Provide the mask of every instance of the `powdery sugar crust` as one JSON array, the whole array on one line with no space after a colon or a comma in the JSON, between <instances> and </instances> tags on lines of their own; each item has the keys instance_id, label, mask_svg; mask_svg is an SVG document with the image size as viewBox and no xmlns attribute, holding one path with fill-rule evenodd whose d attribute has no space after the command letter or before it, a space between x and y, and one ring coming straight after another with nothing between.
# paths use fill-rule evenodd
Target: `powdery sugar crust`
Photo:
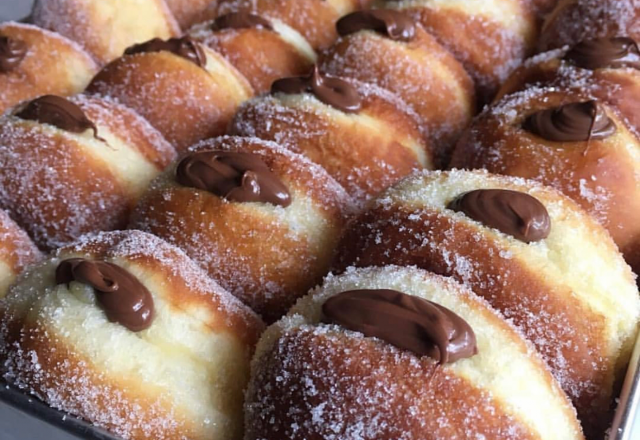
<instances>
[{"instance_id":1,"label":"powdery sugar crust","mask_svg":"<svg viewBox=\"0 0 640 440\"><path fill-rule=\"evenodd\" d=\"M0 209L0 262L5 262L16 274L29 265L32 264L42 257L41 253L25 232L15 223L5 211Z\"/></svg>"},{"instance_id":2,"label":"powdery sugar crust","mask_svg":"<svg viewBox=\"0 0 640 440\"><path fill-rule=\"evenodd\" d=\"M113 376L96 368L91 358L95 353L77 353L73 347L65 346L67 323L57 323L58 316L66 320L64 308L73 306L65 301L55 302L42 306L44 296L53 294L50 278L42 276L44 272L39 265L23 275L22 280L32 277L35 281L24 293L32 296L26 306L23 299L10 297L0 301L0 310L7 315L0 322L0 358L6 361L0 368L5 380L45 401L54 408L76 415L81 414L97 426L112 429L114 433L126 439L156 439L159 432L168 432L168 438L177 439L192 438L187 434L180 435L180 428L195 421L184 420L177 414L169 396L162 394L152 398L154 384L146 384L152 387L150 396L135 394L134 388L141 387L140 383L130 383L131 389L123 389L129 379L117 377L115 384ZM245 341L255 340L260 320L256 315L212 280L179 249L154 236L138 231L100 232L84 237L73 245L56 251L46 265L74 256L91 258L99 253L101 259L143 264L152 271L158 270L159 288L165 289L185 282L191 301L199 296L207 307L214 307L223 327L236 332L237 337ZM91 338L92 328L96 326L91 316L85 317L86 333L82 338ZM191 319L199 321L207 316L196 310L187 311L178 305L180 311L191 315ZM36 349L24 347L34 341L46 341L46 346L35 344ZM9 346L5 343L9 336L14 340ZM216 383L211 383L212 392L216 392ZM157 302L159 293L151 291ZM29 342L23 339L28 332ZM176 385L182 381L175 378ZM179 351L185 347L174 347ZM120 337L114 333L111 338ZM148 280L153 285L158 282Z\"/></svg>"},{"instance_id":3,"label":"powdery sugar crust","mask_svg":"<svg viewBox=\"0 0 640 440\"><path fill-rule=\"evenodd\" d=\"M489 387L484 388L475 382L478 377L489 373L478 370L462 381L463 389L468 386L466 395L455 394L457 382L463 375L453 364L437 367L434 361L426 357L420 358L375 338L370 338L334 325L320 324L322 304L333 295L349 289L392 288L407 293L420 288L421 283L430 284L457 305L454 312L481 316L483 328L475 328L483 350L500 350L497 346L486 345L484 341L497 331L517 347L519 361L530 363L544 381L547 401L526 403L556 405L572 435L581 438L574 411L551 377L540 357L511 324L506 321L483 300L450 279L411 268L388 266L383 268L350 269L338 276L329 275L321 286L299 301L289 314L264 333L252 362L252 381L248 390L245 411L248 440L320 438L327 440L362 440L383 439L406 440L479 440L489 438L514 440L546 438L531 433L520 412L525 408L508 407ZM484 351L480 355L490 357L491 353ZM495 422L487 424L487 416Z\"/></svg>"}]
</instances>

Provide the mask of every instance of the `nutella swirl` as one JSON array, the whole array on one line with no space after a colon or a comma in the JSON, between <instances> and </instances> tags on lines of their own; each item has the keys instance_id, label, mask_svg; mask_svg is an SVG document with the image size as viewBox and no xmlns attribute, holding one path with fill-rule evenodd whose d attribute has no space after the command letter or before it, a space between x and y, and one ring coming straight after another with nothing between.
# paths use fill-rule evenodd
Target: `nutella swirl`
<instances>
[{"instance_id":1,"label":"nutella swirl","mask_svg":"<svg viewBox=\"0 0 640 440\"><path fill-rule=\"evenodd\" d=\"M631 67L636 69L640 69L640 51L637 43L633 39L625 37L608 37L582 41L565 54L564 59L569 61L578 66L587 69L594 70L602 68L616 68Z\"/></svg>"},{"instance_id":2,"label":"nutella swirl","mask_svg":"<svg viewBox=\"0 0 640 440\"><path fill-rule=\"evenodd\" d=\"M320 73L317 64L309 75L305 76L285 78L276 81L272 84L271 91L273 93L298 94L303 93L311 93L324 103L347 113L353 113L359 111L362 105L362 100L356 88L345 80Z\"/></svg>"},{"instance_id":3,"label":"nutella swirl","mask_svg":"<svg viewBox=\"0 0 640 440\"><path fill-rule=\"evenodd\" d=\"M172 38L167 40L163 40L159 38L155 38L144 43L133 45L125 50L125 55L129 55L141 53L145 53L167 51L179 56L192 62L200 67L205 68L207 60L205 52L201 45L189 37L185 36L180 38Z\"/></svg>"},{"instance_id":4,"label":"nutella swirl","mask_svg":"<svg viewBox=\"0 0 640 440\"><path fill-rule=\"evenodd\" d=\"M361 333L368 337L376 337L402 349L410 351L420 356L429 356L441 364L452 363L460 359L467 358L477 354L477 349L475 333L467 322L447 308L421 298L392 290L356 290L344 292L332 297L325 302L322 307L324 323L339 325L347 329Z\"/></svg>"},{"instance_id":5,"label":"nutella swirl","mask_svg":"<svg viewBox=\"0 0 640 440\"><path fill-rule=\"evenodd\" d=\"M286 207L291 204L291 197L287 188L281 181L256 154L222 151L205 151L188 154L179 164L176 171L176 181L182 185L208 191L229 201L240 202L261 202Z\"/></svg>"},{"instance_id":6,"label":"nutella swirl","mask_svg":"<svg viewBox=\"0 0 640 440\"><path fill-rule=\"evenodd\" d=\"M464 193L450 203L446 208L462 213L486 226L497 229L521 241L528 243L539 241L548 237L551 227L551 221L547 209L539 200L525 193L510 190L496 189L483 189Z\"/></svg>"},{"instance_id":7,"label":"nutella swirl","mask_svg":"<svg viewBox=\"0 0 640 440\"><path fill-rule=\"evenodd\" d=\"M4 36L0 36L0 73L7 73L17 68L25 57L28 51L28 47L26 43L20 40L19 40Z\"/></svg>"},{"instance_id":8,"label":"nutella swirl","mask_svg":"<svg viewBox=\"0 0 640 440\"><path fill-rule=\"evenodd\" d=\"M73 258L62 261L58 266L55 275L57 284L68 284L74 281L88 285L94 289L99 306L103 309L109 321L117 323L134 332L138 332L147 329L151 326L154 316L154 304L152 295L144 285L134 276L120 266L102 261L93 261L81 258Z\"/></svg>"},{"instance_id":9,"label":"nutella swirl","mask_svg":"<svg viewBox=\"0 0 640 440\"><path fill-rule=\"evenodd\" d=\"M51 95L45 95L31 101L23 108L14 115L17 117L23 119L51 125L63 130L74 133L82 133L89 129L93 131L94 137L99 140L105 141L98 136L97 126L88 118L80 107L74 103L62 97Z\"/></svg>"},{"instance_id":10,"label":"nutella swirl","mask_svg":"<svg viewBox=\"0 0 640 440\"><path fill-rule=\"evenodd\" d=\"M253 28L269 30L273 30L273 27L270 21L258 15L242 12L234 12L228 14L222 15L216 18L211 25L210 30L217 31L227 29L242 29Z\"/></svg>"},{"instance_id":11,"label":"nutella swirl","mask_svg":"<svg viewBox=\"0 0 640 440\"><path fill-rule=\"evenodd\" d=\"M353 12L341 18L336 25L339 35L344 36L363 30L372 30L388 37L393 40L406 41L410 41L415 37L416 29L414 22L406 15L399 11L384 9L378 10L368 10Z\"/></svg>"},{"instance_id":12,"label":"nutella swirl","mask_svg":"<svg viewBox=\"0 0 640 440\"><path fill-rule=\"evenodd\" d=\"M602 107L595 100L573 103L537 112L529 116L522 125L524 129L549 141L564 142L575 142L604 139L616 133L616 125L608 116Z\"/></svg>"}]
</instances>

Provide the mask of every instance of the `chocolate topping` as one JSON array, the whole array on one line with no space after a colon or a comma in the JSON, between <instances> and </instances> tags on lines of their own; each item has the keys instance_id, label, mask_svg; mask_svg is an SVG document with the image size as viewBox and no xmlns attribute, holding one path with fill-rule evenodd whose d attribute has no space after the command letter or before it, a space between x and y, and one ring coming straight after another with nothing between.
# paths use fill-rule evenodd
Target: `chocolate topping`
<instances>
[{"instance_id":1,"label":"chocolate topping","mask_svg":"<svg viewBox=\"0 0 640 440\"><path fill-rule=\"evenodd\" d=\"M272 24L266 19L258 15L242 12L234 12L217 17L211 25L211 30L215 31L227 29L238 29L255 28L269 30L273 30Z\"/></svg>"},{"instance_id":2,"label":"chocolate topping","mask_svg":"<svg viewBox=\"0 0 640 440\"><path fill-rule=\"evenodd\" d=\"M379 338L399 348L408 350L421 356L428 356L443 364L470 357L477 354L476 338L473 330L466 321L451 311L435 303L396 291L383 289L384 290L357 290L344 292L332 297L323 304L323 322L342 326L350 330L362 333L366 336Z\"/></svg>"},{"instance_id":3,"label":"chocolate topping","mask_svg":"<svg viewBox=\"0 0 640 440\"><path fill-rule=\"evenodd\" d=\"M473 219L522 241L528 243L539 241L546 238L550 234L551 222L547 209L539 200L525 193L515 191L498 189L484 189L468 192L461 195L450 203L447 208L458 212L462 212Z\"/></svg>"},{"instance_id":4,"label":"chocolate topping","mask_svg":"<svg viewBox=\"0 0 640 440\"><path fill-rule=\"evenodd\" d=\"M607 115L603 108L594 100L584 102L567 104L562 106L537 112L528 117L523 124L523 128L538 136L550 141L565 142L571 142L588 141L594 139L604 139L616 133L616 125Z\"/></svg>"},{"instance_id":5,"label":"chocolate topping","mask_svg":"<svg viewBox=\"0 0 640 440\"><path fill-rule=\"evenodd\" d=\"M638 45L633 39L625 37L615 37L611 38L602 38L582 41L565 54L564 59L570 61L574 64L580 67L593 70L601 68L614 68L631 67L636 69L640 69L640 51Z\"/></svg>"},{"instance_id":6,"label":"chocolate topping","mask_svg":"<svg viewBox=\"0 0 640 440\"><path fill-rule=\"evenodd\" d=\"M25 42L4 36L0 36L0 73L7 73L17 68L28 52L28 47Z\"/></svg>"},{"instance_id":7,"label":"chocolate topping","mask_svg":"<svg viewBox=\"0 0 640 440\"><path fill-rule=\"evenodd\" d=\"M154 304L152 295L144 285L133 275L121 267L114 264L101 261L93 261L80 258L73 258L62 261L58 266L55 275L57 284L68 284L74 281L91 286L95 291L97 302L104 311L109 321L118 323L135 333L150 327L154 317Z\"/></svg>"},{"instance_id":8,"label":"chocolate topping","mask_svg":"<svg viewBox=\"0 0 640 440\"><path fill-rule=\"evenodd\" d=\"M193 40L189 36L178 38L173 38L166 40L155 38L144 43L133 45L125 50L125 55L129 55L141 53L145 53L167 51L184 58L203 68L206 66L206 55L201 45Z\"/></svg>"},{"instance_id":9,"label":"chocolate topping","mask_svg":"<svg viewBox=\"0 0 640 440\"><path fill-rule=\"evenodd\" d=\"M381 9L382 10L370 10L353 12L343 17L338 21L336 26L338 32L342 37L363 30L371 30L382 34L394 40L409 41L415 37L416 28L414 22L406 15L398 11Z\"/></svg>"},{"instance_id":10,"label":"chocolate topping","mask_svg":"<svg viewBox=\"0 0 640 440\"><path fill-rule=\"evenodd\" d=\"M255 154L223 151L206 151L188 154L179 164L176 171L177 182L182 185L208 191L229 201L242 202L261 202L286 207L291 204L291 197L287 188L259 157Z\"/></svg>"},{"instance_id":11,"label":"chocolate topping","mask_svg":"<svg viewBox=\"0 0 640 440\"><path fill-rule=\"evenodd\" d=\"M339 78L322 74L316 64L310 74L306 76L285 78L277 80L272 84L271 91L273 93L297 94L304 93L312 93L321 101L326 104L348 113L356 112L361 109L362 101L356 88L347 82Z\"/></svg>"},{"instance_id":12,"label":"chocolate topping","mask_svg":"<svg viewBox=\"0 0 640 440\"><path fill-rule=\"evenodd\" d=\"M89 129L93 131L95 139L105 141L98 136L96 125L88 118L80 107L74 103L62 97L51 95L45 95L31 101L21 110L14 115L17 117L26 120L36 121L40 123L49 124L66 131L74 133L82 133Z\"/></svg>"}]
</instances>

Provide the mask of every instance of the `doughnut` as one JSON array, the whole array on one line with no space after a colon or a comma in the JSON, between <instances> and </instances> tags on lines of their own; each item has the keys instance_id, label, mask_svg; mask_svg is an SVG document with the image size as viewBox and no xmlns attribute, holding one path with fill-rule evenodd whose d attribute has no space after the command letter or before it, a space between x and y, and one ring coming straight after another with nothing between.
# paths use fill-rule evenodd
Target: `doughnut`
<instances>
[{"instance_id":1,"label":"doughnut","mask_svg":"<svg viewBox=\"0 0 640 440\"><path fill-rule=\"evenodd\" d=\"M19 274L27 267L37 262L42 258L42 254L28 236L10 217L6 212L0 209L0 299L5 296L8 288Z\"/></svg>"},{"instance_id":2,"label":"doughnut","mask_svg":"<svg viewBox=\"0 0 640 440\"><path fill-rule=\"evenodd\" d=\"M217 2L216 0L213 1L209 0L164 0L183 31L189 29L192 25L201 21L203 15L208 8L214 8Z\"/></svg>"},{"instance_id":3,"label":"doughnut","mask_svg":"<svg viewBox=\"0 0 640 440\"><path fill-rule=\"evenodd\" d=\"M245 78L221 55L188 37L165 40L156 39L128 48L124 55L104 67L96 76L87 88L87 92L111 97L135 110L148 120L180 152L200 140L223 134L238 105L253 95L251 87Z\"/></svg>"},{"instance_id":4,"label":"doughnut","mask_svg":"<svg viewBox=\"0 0 640 440\"><path fill-rule=\"evenodd\" d=\"M54 31L82 45L101 64L105 64L120 56L127 47L154 38L169 38L179 35L180 31L178 24L163 0L136 0L123 3L119 0L35 0L30 20L37 26Z\"/></svg>"},{"instance_id":5,"label":"doughnut","mask_svg":"<svg viewBox=\"0 0 640 440\"><path fill-rule=\"evenodd\" d=\"M230 135L253 136L275 142L297 153L301 153L322 166L359 202L363 202L403 177L418 169L435 167L434 148L427 140L418 117L401 99L389 92L374 85L323 74L316 68L307 76L282 79L274 83L272 89L273 94L258 97L243 104L229 126Z\"/></svg>"},{"instance_id":6,"label":"doughnut","mask_svg":"<svg viewBox=\"0 0 640 440\"><path fill-rule=\"evenodd\" d=\"M464 66L475 81L480 102L488 102L500 85L531 51L535 44L537 35L535 10L529 0L375 0L374 6L403 11L420 24L445 47L450 50Z\"/></svg>"},{"instance_id":7,"label":"doughnut","mask_svg":"<svg viewBox=\"0 0 640 440\"><path fill-rule=\"evenodd\" d=\"M640 212L640 144L637 136L606 102L595 100L586 92L549 86L530 89L510 95L480 115L461 139L454 152L451 166L459 168L485 168L491 172L534 179L561 191L576 201L599 220L609 232L636 273L640 274L640 226L634 213Z\"/></svg>"},{"instance_id":8,"label":"doughnut","mask_svg":"<svg viewBox=\"0 0 640 440\"><path fill-rule=\"evenodd\" d=\"M510 319L535 346L547 362L557 380L575 405L588 438L601 439L612 418L611 406L624 374L636 336L640 314L640 298L634 276L605 229L570 199L555 190L524 179L492 175L482 171L454 171L447 172L423 172L405 180L383 193L347 227L336 253L335 270L341 271L352 265L363 267L389 264L412 265L451 277L463 283Z\"/></svg>"},{"instance_id":9,"label":"doughnut","mask_svg":"<svg viewBox=\"0 0 640 440\"><path fill-rule=\"evenodd\" d=\"M423 120L425 129L438 151L438 156L445 156L461 132L470 122L475 112L475 96L474 83L459 62L429 34L405 15L395 10L371 10L354 12L340 19L337 24L337 29L342 38L323 53L320 67L322 71L335 76L354 78L363 82L372 83L398 94Z\"/></svg>"},{"instance_id":10,"label":"doughnut","mask_svg":"<svg viewBox=\"0 0 640 440\"><path fill-rule=\"evenodd\" d=\"M146 187L176 156L176 152L167 141L142 118L131 110L109 100L81 95L68 99L52 95L45 95L32 101L22 104L0 118L0 208L6 209L17 223L28 232L38 246L44 249L52 249L69 243L89 232L122 228L126 225L129 213Z\"/></svg>"},{"instance_id":11,"label":"doughnut","mask_svg":"<svg viewBox=\"0 0 640 440\"><path fill-rule=\"evenodd\" d=\"M636 40L640 40L640 4L635 0L560 0L555 8L548 16L543 25L540 38L538 42L538 48L541 52L556 48L561 48L566 45L572 46L584 40L607 37L630 37Z\"/></svg>"},{"instance_id":12,"label":"doughnut","mask_svg":"<svg viewBox=\"0 0 640 440\"><path fill-rule=\"evenodd\" d=\"M415 268L387 266L380 268L351 269L343 275L327 277L323 285L298 302L285 318L268 328L259 341L251 366L251 377L245 405L245 440L390 440L491 439L514 440L584 440L573 408L540 357L521 335L485 302L463 286L449 279Z\"/></svg>"},{"instance_id":13,"label":"doughnut","mask_svg":"<svg viewBox=\"0 0 640 440\"><path fill-rule=\"evenodd\" d=\"M640 104L638 103L640 95L640 51L636 42L629 37L606 37L585 40L570 48L556 49L539 55L528 60L509 77L496 96L496 102L505 96L516 91L525 90L532 85L552 86L564 89L573 88L588 92L599 100L607 103L623 118L636 133L640 133Z\"/></svg>"},{"instance_id":14,"label":"doughnut","mask_svg":"<svg viewBox=\"0 0 640 440\"><path fill-rule=\"evenodd\" d=\"M33 394L55 408L80 417L127 440L160 439L241 440L243 427L243 391L249 379L250 358L264 325L258 316L213 281L180 250L153 236L139 231L101 233L84 237L80 242L58 250L42 263L26 271L0 303L3 319L0 323L0 353L6 381Z\"/></svg>"},{"instance_id":15,"label":"doughnut","mask_svg":"<svg viewBox=\"0 0 640 440\"><path fill-rule=\"evenodd\" d=\"M351 210L352 202L343 189L319 166L273 143L251 138L223 137L204 141L194 146L152 183L133 213L130 227L152 233L181 248L225 288L270 322L282 316L295 301L318 283L327 272L347 215Z\"/></svg>"},{"instance_id":16,"label":"doughnut","mask_svg":"<svg viewBox=\"0 0 640 440\"><path fill-rule=\"evenodd\" d=\"M218 0L215 9L210 9L209 17L212 18L233 12L247 12L256 14L264 17L281 21L287 24L304 36L314 49L323 49L331 45L337 38L335 23L341 17L349 13L364 7L370 1L356 0Z\"/></svg>"},{"instance_id":17,"label":"doughnut","mask_svg":"<svg viewBox=\"0 0 640 440\"><path fill-rule=\"evenodd\" d=\"M253 14L243 13L231 13L219 17L214 20L198 25L189 31L190 36L221 54L246 77L257 94L268 92L273 82L278 79L307 73L316 61L317 55L305 39L294 29L279 21L266 19Z\"/></svg>"},{"instance_id":18,"label":"doughnut","mask_svg":"<svg viewBox=\"0 0 640 440\"><path fill-rule=\"evenodd\" d=\"M73 42L57 34L31 25L13 22L0 23L0 114L23 101L32 99L45 94L54 94L68 96L82 92L98 69L97 65L86 51Z\"/></svg>"}]
</instances>

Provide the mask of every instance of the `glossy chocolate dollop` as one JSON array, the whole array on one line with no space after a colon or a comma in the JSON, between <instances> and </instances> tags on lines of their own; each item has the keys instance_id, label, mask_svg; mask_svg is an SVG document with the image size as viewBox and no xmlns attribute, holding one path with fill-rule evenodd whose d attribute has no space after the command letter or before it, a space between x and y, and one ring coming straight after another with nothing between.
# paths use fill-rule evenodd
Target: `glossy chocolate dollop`
<instances>
[{"instance_id":1,"label":"glossy chocolate dollop","mask_svg":"<svg viewBox=\"0 0 640 440\"><path fill-rule=\"evenodd\" d=\"M608 116L604 110L597 102L592 100L578 103L573 103L537 112L529 116L522 125L524 129L549 141L562 142L575 142L604 139L616 133L616 125Z\"/></svg>"},{"instance_id":2,"label":"glossy chocolate dollop","mask_svg":"<svg viewBox=\"0 0 640 440\"><path fill-rule=\"evenodd\" d=\"M323 322L339 325L350 330L362 333L366 336L379 338L399 348L410 351L420 356L428 356L443 364L470 357L477 354L476 338L473 330L467 322L451 311L439 305L424 299L392 290L381 289L379 290L356 290L344 292L332 297L323 304Z\"/></svg>"},{"instance_id":3,"label":"glossy chocolate dollop","mask_svg":"<svg viewBox=\"0 0 640 440\"><path fill-rule=\"evenodd\" d=\"M398 11L385 9L373 10L357 11L349 14L341 18L336 25L339 35L344 36L363 30L372 30L388 37L394 40L405 41L410 41L415 37L416 29L413 20L406 15Z\"/></svg>"},{"instance_id":4,"label":"glossy chocolate dollop","mask_svg":"<svg viewBox=\"0 0 640 440\"><path fill-rule=\"evenodd\" d=\"M7 73L17 68L25 57L28 51L28 47L26 43L22 41L4 36L0 36L0 73Z\"/></svg>"},{"instance_id":5,"label":"glossy chocolate dollop","mask_svg":"<svg viewBox=\"0 0 640 440\"><path fill-rule=\"evenodd\" d=\"M551 221L547 210L541 202L528 194L516 191L499 189L484 189L467 192L461 195L451 202L446 208L462 213L486 226L497 229L521 241L528 243L539 241L548 237L551 227Z\"/></svg>"},{"instance_id":6,"label":"glossy chocolate dollop","mask_svg":"<svg viewBox=\"0 0 640 440\"><path fill-rule=\"evenodd\" d=\"M609 37L582 41L571 49L565 54L564 59L567 60L580 67L593 70L601 68L614 68L631 67L636 69L640 69L640 51L637 44L633 39L625 37Z\"/></svg>"},{"instance_id":7,"label":"glossy chocolate dollop","mask_svg":"<svg viewBox=\"0 0 640 440\"><path fill-rule=\"evenodd\" d=\"M62 261L56 268L56 284L68 284L74 281L91 286L95 291L97 302L104 311L109 321L117 323L134 332L138 332L147 329L151 326L154 316L154 304L152 295L144 285L134 276L129 272L121 267L114 264L101 261L93 261L81 258L73 258Z\"/></svg>"},{"instance_id":8,"label":"glossy chocolate dollop","mask_svg":"<svg viewBox=\"0 0 640 440\"><path fill-rule=\"evenodd\" d=\"M182 185L208 191L227 200L237 202L261 202L286 207L291 204L291 197L287 188L280 180L257 155L250 153L219 151L204 151L189 154L179 164L176 171L176 181Z\"/></svg>"},{"instance_id":9,"label":"glossy chocolate dollop","mask_svg":"<svg viewBox=\"0 0 640 440\"><path fill-rule=\"evenodd\" d=\"M14 115L17 117L26 120L34 121L45 124L49 124L66 131L74 133L82 133L90 129L93 131L95 138L103 141L105 140L99 137L95 123L90 120L79 106L65 98L53 95L45 95L31 101L23 108Z\"/></svg>"},{"instance_id":10,"label":"glossy chocolate dollop","mask_svg":"<svg viewBox=\"0 0 640 440\"><path fill-rule=\"evenodd\" d=\"M145 53L167 51L186 59L201 67L206 67L206 54L201 45L193 40L189 36L178 38L172 38L167 40L163 40L159 38L155 38L144 43L133 45L125 50L125 55L129 55L141 53Z\"/></svg>"},{"instance_id":11,"label":"glossy chocolate dollop","mask_svg":"<svg viewBox=\"0 0 640 440\"><path fill-rule=\"evenodd\" d=\"M326 104L345 112L350 113L357 112L362 107L362 100L356 88L346 81L342 79L320 73L317 64L310 74L306 76L294 77L279 79L272 84L271 91L273 93L298 94L303 93L312 93L321 101Z\"/></svg>"},{"instance_id":12,"label":"glossy chocolate dollop","mask_svg":"<svg viewBox=\"0 0 640 440\"><path fill-rule=\"evenodd\" d=\"M240 29L255 28L269 30L273 29L272 25L270 21L258 15L242 12L234 12L228 14L222 15L216 18L211 25L211 30L215 31L227 29Z\"/></svg>"}]
</instances>

